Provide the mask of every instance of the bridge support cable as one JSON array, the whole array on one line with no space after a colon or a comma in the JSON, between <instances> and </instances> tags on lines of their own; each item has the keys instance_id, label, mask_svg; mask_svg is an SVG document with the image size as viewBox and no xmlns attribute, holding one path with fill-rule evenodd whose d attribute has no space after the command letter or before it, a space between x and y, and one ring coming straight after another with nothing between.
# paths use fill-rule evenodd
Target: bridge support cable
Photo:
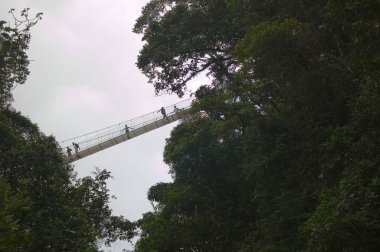
<instances>
[{"instance_id":1,"label":"bridge support cable","mask_svg":"<svg viewBox=\"0 0 380 252\"><path fill-rule=\"evenodd\" d=\"M113 125L102 129L60 142L61 147L66 154L67 159L70 163L106 149L156 129L164 126L180 119L182 119L189 114L190 109L193 99L188 99L178 103L165 107L166 117L164 117L160 110L152 112L136 118ZM78 144L79 148L76 152L74 144Z\"/></svg>"}]
</instances>

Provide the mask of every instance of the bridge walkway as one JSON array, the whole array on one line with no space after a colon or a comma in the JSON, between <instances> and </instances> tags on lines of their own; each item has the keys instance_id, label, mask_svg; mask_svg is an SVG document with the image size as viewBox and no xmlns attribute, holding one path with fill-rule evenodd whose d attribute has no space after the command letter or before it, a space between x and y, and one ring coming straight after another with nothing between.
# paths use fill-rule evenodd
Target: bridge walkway
<instances>
[{"instance_id":1,"label":"bridge walkway","mask_svg":"<svg viewBox=\"0 0 380 252\"><path fill-rule=\"evenodd\" d=\"M149 113L139 117L116 124L108 127L60 142L60 146L66 154L66 156L69 162L73 162L111 147L134 138L171 123L184 118L189 114L190 109L193 99L191 98L175 104L165 107L166 117L164 117L160 110ZM78 149L76 152L74 144L78 145Z\"/></svg>"}]
</instances>

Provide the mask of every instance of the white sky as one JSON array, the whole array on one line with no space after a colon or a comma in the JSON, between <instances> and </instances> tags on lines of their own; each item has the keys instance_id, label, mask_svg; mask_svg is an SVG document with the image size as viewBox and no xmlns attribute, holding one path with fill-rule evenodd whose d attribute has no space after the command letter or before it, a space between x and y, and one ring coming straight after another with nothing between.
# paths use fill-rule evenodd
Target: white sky
<instances>
[{"instance_id":1,"label":"white sky","mask_svg":"<svg viewBox=\"0 0 380 252\"><path fill-rule=\"evenodd\" d=\"M8 11L13 7L18 14L24 7L31 7L31 13L43 12L43 19L32 30L32 39L29 52L31 61L30 69L31 73L26 84L16 88L14 93L15 99L14 107L30 118L47 135L53 134L57 140L63 140L133 118L179 101L175 95L155 97L153 86L147 83L147 78L135 67L138 51L142 48L141 36L131 32L133 26L147 0L109 0L105 1L83 0L0 0L0 20L11 20ZM118 198L110 203L115 215L122 215L133 221L142 217L142 213L152 210L146 195L149 187L158 182L171 181L167 166L162 160L165 138L169 137L171 129L177 124L174 123L73 163L80 177L88 175L97 167L111 171L114 178L108 182L110 192ZM107 250L120 251L124 248L132 248L127 244L120 241ZM200 84L193 82L194 88Z\"/></svg>"}]
</instances>

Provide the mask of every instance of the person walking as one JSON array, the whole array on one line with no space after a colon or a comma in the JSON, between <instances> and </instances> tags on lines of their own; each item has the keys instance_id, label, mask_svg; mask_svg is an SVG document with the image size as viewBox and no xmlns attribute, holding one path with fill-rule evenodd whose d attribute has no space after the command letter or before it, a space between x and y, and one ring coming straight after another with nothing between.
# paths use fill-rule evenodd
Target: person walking
<instances>
[{"instance_id":1,"label":"person walking","mask_svg":"<svg viewBox=\"0 0 380 252\"><path fill-rule=\"evenodd\" d=\"M173 112L176 113L180 112L180 109L177 108L175 104L174 106L174 108Z\"/></svg>"},{"instance_id":2,"label":"person walking","mask_svg":"<svg viewBox=\"0 0 380 252\"><path fill-rule=\"evenodd\" d=\"M70 156L73 154L71 153L72 151L73 150L69 147L67 147L67 155Z\"/></svg>"},{"instance_id":3,"label":"person walking","mask_svg":"<svg viewBox=\"0 0 380 252\"><path fill-rule=\"evenodd\" d=\"M74 142L71 144L73 144L75 151L76 154L78 154L79 148L80 150L79 144L78 144Z\"/></svg>"},{"instance_id":4,"label":"person walking","mask_svg":"<svg viewBox=\"0 0 380 252\"><path fill-rule=\"evenodd\" d=\"M169 119L166 114L166 111L164 107L160 107L162 108L157 112L161 112L162 116L163 114L163 119L161 120L165 120L165 119L169 121Z\"/></svg>"},{"instance_id":5,"label":"person walking","mask_svg":"<svg viewBox=\"0 0 380 252\"><path fill-rule=\"evenodd\" d=\"M131 128L132 131L134 129L132 128L127 126L129 125L125 124L125 126L124 130L126 134L128 134Z\"/></svg>"},{"instance_id":6,"label":"person walking","mask_svg":"<svg viewBox=\"0 0 380 252\"><path fill-rule=\"evenodd\" d=\"M125 124L125 129L124 127L125 135L126 133L128 140L130 137L129 133L131 128L132 131L134 129L132 128L127 126L129 125Z\"/></svg>"}]
</instances>

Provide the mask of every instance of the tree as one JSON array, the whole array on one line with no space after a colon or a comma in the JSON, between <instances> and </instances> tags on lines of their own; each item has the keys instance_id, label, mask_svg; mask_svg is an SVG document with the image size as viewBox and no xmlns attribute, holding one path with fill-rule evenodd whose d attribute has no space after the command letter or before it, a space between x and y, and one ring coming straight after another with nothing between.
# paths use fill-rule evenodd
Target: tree
<instances>
[{"instance_id":1,"label":"tree","mask_svg":"<svg viewBox=\"0 0 380 252\"><path fill-rule=\"evenodd\" d=\"M11 92L15 85L24 83L29 72L27 67L29 63L26 52L30 38L30 28L41 18L39 13L35 19L29 20L27 8L20 15L25 18L24 22L16 19L16 28L11 28L0 22L1 33L0 38L0 250L13 251L99 251L99 244L103 241L108 245L118 239L129 240L134 236L134 224L120 216L114 216L109 206L110 195L105 182L110 178L110 173L104 170L97 170L94 178L90 177L78 179L72 165L69 164L53 136L46 136L28 119L11 107L12 96Z\"/></svg>"},{"instance_id":2,"label":"tree","mask_svg":"<svg viewBox=\"0 0 380 252\"><path fill-rule=\"evenodd\" d=\"M214 122L208 119L204 119L188 123L176 128L172 133L165 150L165 161L171 166L171 173L175 179L172 184L158 184L150 189L149 198L158 202L157 212L145 214L141 224L142 236L136 247L136 251L181 251L207 251L236 250L238 242L247 228L247 220L253 218L248 198L242 197L250 184L238 183L244 176L240 173L238 141L230 141L240 137L235 132L223 130L223 122Z\"/></svg>"},{"instance_id":3,"label":"tree","mask_svg":"<svg viewBox=\"0 0 380 252\"><path fill-rule=\"evenodd\" d=\"M38 21L42 19L42 13L38 13L35 17L31 18L29 16L29 9L24 9L21 13L21 18L16 18L13 13L15 9L11 9L10 12L14 18L15 23L14 27L8 26L6 21L0 21L0 43L1 47L0 54L0 108L10 104L12 97L11 91L17 84L24 84L29 73L28 67L29 63L28 57L26 53L31 37L30 30Z\"/></svg>"},{"instance_id":4,"label":"tree","mask_svg":"<svg viewBox=\"0 0 380 252\"><path fill-rule=\"evenodd\" d=\"M63 251L76 249L96 251L98 242L103 239L107 244L118 239L130 239L133 235L134 224L120 216L113 216L111 210L108 205L110 197L106 185L106 181L110 176L109 172L99 171L95 174L95 178L88 177L77 179L72 166L67 163L54 138L45 136L40 132L37 127L19 113L9 109L4 109L0 114L0 128L1 132L0 151L0 173L10 187L10 195L24 195L28 200L18 204L20 210L14 212L13 218L22 232L27 232L28 240L23 243L20 239L16 244L27 251L46 250L58 250Z\"/></svg>"},{"instance_id":5,"label":"tree","mask_svg":"<svg viewBox=\"0 0 380 252\"><path fill-rule=\"evenodd\" d=\"M135 33L144 33L143 39L147 42L142 49L138 58L137 65L153 84L157 93L162 90L175 93L182 97L186 88L186 83L203 71L210 71L214 74L217 69L225 75L233 70L236 62L231 57L231 52L238 39L242 35L241 28L236 22L236 15L229 10L227 1L171 1L160 0L149 2L143 9L142 14L136 22L134 29Z\"/></svg>"},{"instance_id":6,"label":"tree","mask_svg":"<svg viewBox=\"0 0 380 252\"><path fill-rule=\"evenodd\" d=\"M0 177L0 238L0 251L19 251L18 246L21 243L26 243L28 240L28 232L21 229L16 217L20 212L20 207L29 203L26 194L26 190L22 190L15 195L11 195L11 190L9 185L6 180Z\"/></svg>"},{"instance_id":7,"label":"tree","mask_svg":"<svg viewBox=\"0 0 380 252\"><path fill-rule=\"evenodd\" d=\"M176 128L167 142L164 158L171 168L174 181L169 187L154 186L149 195L158 200L158 211L145 215L141 222L142 235L136 249L164 251L180 250L191 251L337 251L374 251L379 245L376 235L379 231L379 158L377 150L380 118L379 107L379 55L379 3L375 1L257 1L235 0L213 1L156 1L146 4L135 26L135 31L143 34L144 46L138 58L137 65L153 84L157 92L168 91L183 95L188 81L202 71L207 71L212 78L211 85L201 87L196 93L197 102L194 106L193 120L185 122ZM223 192L222 188L229 188L230 192Z\"/></svg>"}]
</instances>

